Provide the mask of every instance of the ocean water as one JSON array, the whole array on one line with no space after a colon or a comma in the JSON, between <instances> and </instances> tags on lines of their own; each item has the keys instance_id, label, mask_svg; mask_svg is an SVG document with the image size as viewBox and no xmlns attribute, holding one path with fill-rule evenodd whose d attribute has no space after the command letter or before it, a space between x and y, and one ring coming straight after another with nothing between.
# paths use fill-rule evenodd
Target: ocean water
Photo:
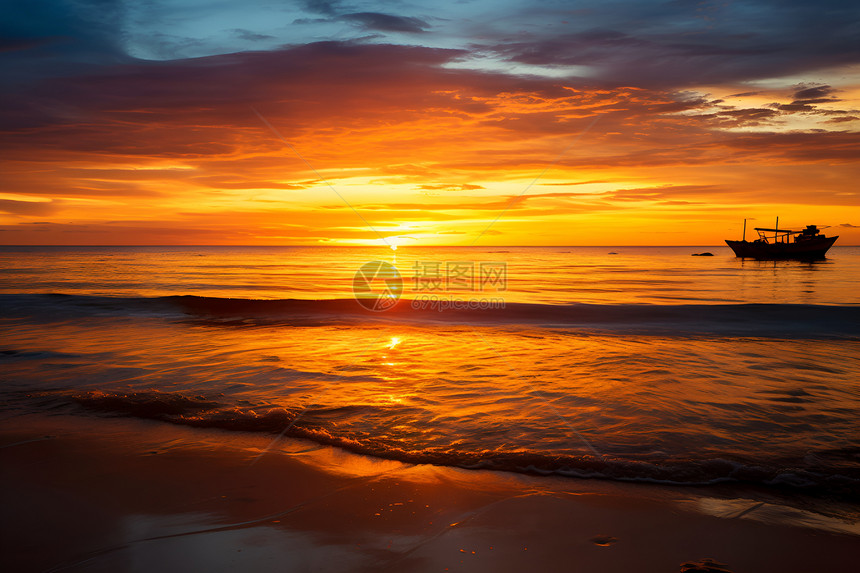
<instances>
[{"instance_id":1,"label":"ocean water","mask_svg":"<svg viewBox=\"0 0 860 573\"><path fill-rule=\"evenodd\" d=\"M148 418L160 423L269 434L274 439L302 438L374 456L416 462L575 477L700 486L735 484L803 496L858 502L860 478L860 247L833 247L827 260L764 262L736 259L727 248L570 247L566 248L373 248L177 247L1 247L0 252L0 402L4 419L29 414ZM379 280L371 286L392 309L368 310L352 297L357 269L369 261L383 261L397 268L404 287L383 293ZM690 257L707 249L714 257Z\"/></svg>"}]
</instances>

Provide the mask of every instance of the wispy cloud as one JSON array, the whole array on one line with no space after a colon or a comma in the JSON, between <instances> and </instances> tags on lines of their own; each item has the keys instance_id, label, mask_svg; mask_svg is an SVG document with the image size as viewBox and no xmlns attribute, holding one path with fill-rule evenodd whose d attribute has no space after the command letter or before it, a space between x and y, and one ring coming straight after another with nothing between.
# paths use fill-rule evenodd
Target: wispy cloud
<instances>
[{"instance_id":1,"label":"wispy cloud","mask_svg":"<svg viewBox=\"0 0 860 573\"><path fill-rule=\"evenodd\" d=\"M359 12L357 13L343 14L340 18L347 21L356 23L366 29L390 32L418 33L422 33L431 27L428 23L418 18L398 16L389 14L374 12Z\"/></svg>"},{"instance_id":2,"label":"wispy cloud","mask_svg":"<svg viewBox=\"0 0 860 573\"><path fill-rule=\"evenodd\" d=\"M9 87L0 93L4 193L13 194L0 205L5 235L132 236L150 242L160 233L174 241L283 241L368 240L344 210L319 193L323 177L372 214L372 223L397 228L415 223L430 236L471 237L507 204L498 233L529 238L556 225L559 235L590 216L596 226L635 210L644 218L709 216L733 204L746 211L829 209L819 220L838 217L845 205L856 205L857 132L860 127L860 84L849 75L860 60L856 5L750 2L696 5L588 1L581 5L475 2L443 3L428 9L316 0L280 5L251 1L241 8L175 9L158 3L137 4L125 13L111 5L40 1L0 9L5 33L0 56ZM257 107L291 141L295 141L319 175L283 150L249 110ZM562 156L530 192L517 196L596 116L602 119L583 145Z\"/></svg>"}]
</instances>

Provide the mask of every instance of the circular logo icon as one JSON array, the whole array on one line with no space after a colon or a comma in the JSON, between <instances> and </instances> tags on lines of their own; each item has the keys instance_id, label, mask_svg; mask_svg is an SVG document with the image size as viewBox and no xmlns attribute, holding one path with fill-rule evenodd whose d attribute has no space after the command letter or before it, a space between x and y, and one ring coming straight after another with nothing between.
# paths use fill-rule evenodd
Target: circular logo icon
<instances>
[{"instance_id":1,"label":"circular logo icon","mask_svg":"<svg viewBox=\"0 0 860 573\"><path fill-rule=\"evenodd\" d=\"M392 308L400 298L403 288L403 281L396 267L384 261L372 261L364 264L357 270L353 282L353 294L358 303L366 309L379 312Z\"/></svg>"}]
</instances>

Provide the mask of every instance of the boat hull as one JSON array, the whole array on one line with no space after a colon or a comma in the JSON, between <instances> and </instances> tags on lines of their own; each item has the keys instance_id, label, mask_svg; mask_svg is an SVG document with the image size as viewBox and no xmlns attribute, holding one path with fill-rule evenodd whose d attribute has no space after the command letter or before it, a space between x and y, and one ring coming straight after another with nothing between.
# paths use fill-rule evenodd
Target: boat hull
<instances>
[{"instance_id":1,"label":"boat hull","mask_svg":"<svg viewBox=\"0 0 860 573\"><path fill-rule=\"evenodd\" d=\"M817 259L824 258L826 253L839 236L834 237L825 237L792 243L769 243L726 240L727 245L733 250L737 257L765 260L780 259Z\"/></svg>"}]
</instances>

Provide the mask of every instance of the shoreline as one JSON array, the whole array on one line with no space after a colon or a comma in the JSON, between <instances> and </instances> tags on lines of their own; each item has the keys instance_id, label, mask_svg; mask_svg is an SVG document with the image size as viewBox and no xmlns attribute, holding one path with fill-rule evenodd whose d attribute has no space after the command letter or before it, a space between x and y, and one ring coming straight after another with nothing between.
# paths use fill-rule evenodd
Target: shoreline
<instances>
[{"instance_id":1,"label":"shoreline","mask_svg":"<svg viewBox=\"0 0 860 573\"><path fill-rule=\"evenodd\" d=\"M300 440L284 439L262 456L272 437L182 427L139 420L69 416L26 415L0 420L0 468L3 531L0 564L4 570L27 571L217 570L436 571L520 571L530 567L571 567L594 571L680 571L683 564L714 560L733 573L775 571L788 573L843 568L854 560L860 539L859 523L755 499L707 495L699 488L678 488L410 464L370 457Z\"/></svg>"}]
</instances>

